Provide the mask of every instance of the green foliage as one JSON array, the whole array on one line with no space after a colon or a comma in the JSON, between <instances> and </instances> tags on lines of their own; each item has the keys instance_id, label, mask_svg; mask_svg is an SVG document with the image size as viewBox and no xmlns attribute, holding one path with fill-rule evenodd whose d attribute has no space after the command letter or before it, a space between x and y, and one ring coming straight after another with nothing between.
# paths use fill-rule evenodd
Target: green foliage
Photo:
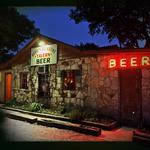
<instances>
[{"instance_id":1,"label":"green foliage","mask_svg":"<svg viewBox=\"0 0 150 150\"><path fill-rule=\"evenodd\" d=\"M68 109L65 109L68 111L66 111L68 118L69 116L72 120L77 121L79 121L84 120L87 115L87 113L84 107L82 107L78 105L77 106L71 105L71 108L70 106L69 108L70 105L66 105L68 106Z\"/></svg>"},{"instance_id":2,"label":"green foliage","mask_svg":"<svg viewBox=\"0 0 150 150\"><path fill-rule=\"evenodd\" d=\"M63 106L57 108L57 111L59 108L59 112L65 116L71 118L71 119L76 121L85 120L83 119L88 120L98 120L98 117L100 117L100 115L98 111L87 107L83 107L79 105L76 105L75 107L75 105L71 103L68 103Z\"/></svg>"},{"instance_id":3,"label":"green foliage","mask_svg":"<svg viewBox=\"0 0 150 150\"><path fill-rule=\"evenodd\" d=\"M34 102L30 104L29 109L29 110L33 112L37 112L41 110L42 108L42 104L40 103Z\"/></svg>"},{"instance_id":4,"label":"green foliage","mask_svg":"<svg viewBox=\"0 0 150 150\"><path fill-rule=\"evenodd\" d=\"M81 42L80 45L75 45L75 47L79 48L81 50L90 50L95 49L93 50L99 49L99 47L93 43L85 43L85 44Z\"/></svg>"},{"instance_id":5,"label":"green foliage","mask_svg":"<svg viewBox=\"0 0 150 150\"><path fill-rule=\"evenodd\" d=\"M61 114L64 114L65 112L65 107L63 106L58 106L56 110L58 112Z\"/></svg>"},{"instance_id":6,"label":"green foliage","mask_svg":"<svg viewBox=\"0 0 150 150\"><path fill-rule=\"evenodd\" d=\"M150 2L145 0L122 0L92 0L88 0L88 2L84 0L77 0L76 7L77 8L72 9L70 15L69 15L71 19L75 20L76 25L77 24L83 21L87 21L89 24L89 31L91 35L102 34L107 34L109 42L116 38L119 40L120 47L139 47L140 45L140 41L142 40L146 42L145 47L150 47L150 36L149 32L150 24L150 12L149 14L150 6Z\"/></svg>"},{"instance_id":7,"label":"green foliage","mask_svg":"<svg viewBox=\"0 0 150 150\"><path fill-rule=\"evenodd\" d=\"M49 109L50 107L50 100L48 99L42 98L37 100L39 101L37 102L41 103L43 108L45 109Z\"/></svg>"},{"instance_id":8,"label":"green foliage","mask_svg":"<svg viewBox=\"0 0 150 150\"><path fill-rule=\"evenodd\" d=\"M12 106L19 105L19 102L17 101L16 100L15 98L9 101L6 101L5 105L8 106Z\"/></svg>"},{"instance_id":9,"label":"green foliage","mask_svg":"<svg viewBox=\"0 0 150 150\"><path fill-rule=\"evenodd\" d=\"M64 105L58 105L56 109L56 107L48 108L48 109L44 107L44 106L40 101L36 102L28 103L24 101L20 102L16 101L16 99L14 99L12 100L7 102L6 105L7 106L21 109L34 112L39 112L46 113L54 115L61 115L66 117L70 117L69 118L76 122L79 121L84 120L100 122L106 123L114 121L113 120L113 119L103 115L104 114L101 114L99 110L93 109L89 107L82 107L79 105L75 105L72 103L67 103Z\"/></svg>"},{"instance_id":10,"label":"green foliage","mask_svg":"<svg viewBox=\"0 0 150 150\"><path fill-rule=\"evenodd\" d=\"M69 115L70 119L74 120L75 121L79 121L84 119L84 112L83 114L82 109L78 108L77 108L73 110L72 110Z\"/></svg>"},{"instance_id":11,"label":"green foliage","mask_svg":"<svg viewBox=\"0 0 150 150\"><path fill-rule=\"evenodd\" d=\"M97 111L93 111L89 109L85 109L83 113L84 115L84 119L93 120L94 120L98 119L99 115L98 117L98 112Z\"/></svg>"},{"instance_id":12,"label":"green foliage","mask_svg":"<svg viewBox=\"0 0 150 150\"><path fill-rule=\"evenodd\" d=\"M16 107L20 108L28 105L28 102L26 101L17 101L15 97L14 99L11 100L6 102L5 105L8 106L15 107L18 108Z\"/></svg>"},{"instance_id":13,"label":"green foliage","mask_svg":"<svg viewBox=\"0 0 150 150\"><path fill-rule=\"evenodd\" d=\"M63 106L61 106L61 114L63 114L68 113L74 109L74 105L72 103L68 103Z\"/></svg>"},{"instance_id":14,"label":"green foliage","mask_svg":"<svg viewBox=\"0 0 150 150\"><path fill-rule=\"evenodd\" d=\"M74 107L71 107L70 111L66 113L66 116L70 117L71 119L76 121L85 120L93 121L97 121L102 117L101 113L97 110L87 107L76 106L72 106Z\"/></svg>"},{"instance_id":15,"label":"green foliage","mask_svg":"<svg viewBox=\"0 0 150 150\"><path fill-rule=\"evenodd\" d=\"M9 7L2 7L0 10L0 42L0 50L4 52L6 54L12 52L18 51L18 46L27 40L28 40L35 36L39 31L39 30L35 28L34 23L34 22L28 19L27 16L20 14L15 8Z\"/></svg>"},{"instance_id":16,"label":"green foliage","mask_svg":"<svg viewBox=\"0 0 150 150\"><path fill-rule=\"evenodd\" d=\"M2 63L6 62L11 59L14 55L15 54L6 54L2 52L0 54L0 63Z\"/></svg>"}]
</instances>

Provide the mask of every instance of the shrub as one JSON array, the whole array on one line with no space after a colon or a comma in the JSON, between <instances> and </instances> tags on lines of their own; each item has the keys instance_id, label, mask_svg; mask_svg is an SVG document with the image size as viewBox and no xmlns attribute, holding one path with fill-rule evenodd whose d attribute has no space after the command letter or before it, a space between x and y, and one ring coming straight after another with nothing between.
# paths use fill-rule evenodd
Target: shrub
<instances>
[{"instance_id":1,"label":"shrub","mask_svg":"<svg viewBox=\"0 0 150 150\"><path fill-rule=\"evenodd\" d=\"M85 116L84 111L85 110L81 107L77 107L75 108L71 111L69 115L70 119L77 121L83 120Z\"/></svg>"},{"instance_id":2,"label":"shrub","mask_svg":"<svg viewBox=\"0 0 150 150\"><path fill-rule=\"evenodd\" d=\"M75 107L72 103L68 103L66 104L62 107L61 114L69 113L70 112L74 109L75 109Z\"/></svg>"},{"instance_id":3,"label":"shrub","mask_svg":"<svg viewBox=\"0 0 150 150\"><path fill-rule=\"evenodd\" d=\"M16 106L20 106L27 105L29 103L26 101L17 101L16 98L13 99L9 101L6 101L5 104L7 106L11 106L15 107Z\"/></svg>"},{"instance_id":4,"label":"shrub","mask_svg":"<svg viewBox=\"0 0 150 150\"><path fill-rule=\"evenodd\" d=\"M89 109L85 109L83 113L84 113L84 118L87 119L94 119L98 118L98 113L96 111Z\"/></svg>"},{"instance_id":5,"label":"shrub","mask_svg":"<svg viewBox=\"0 0 150 150\"><path fill-rule=\"evenodd\" d=\"M50 104L49 99L41 98L39 100L38 98L38 103L41 103L43 108L48 109L50 108Z\"/></svg>"},{"instance_id":6,"label":"shrub","mask_svg":"<svg viewBox=\"0 0 150 150\"><path fill-rule=\"evenodd\" d=\"M15 98L9 101L6 101L5 105L8 106L18 105L18 103Z\"/></svg>"},{"instance_id":7,"label":"shrub","mask_svg":"<svg viewBox=\"0 0 150 150\"><path fill-rule=\"evenodd\" d=\"M36 112L41 110L42 108L42 104L40 103L35 102L31 103L29 107L30 107L30 111Z\"/></svg>"},{"instance_id":8,"label":"shrub","mask_svg":"<svg viewBox=\"0 0 150 150\"><path fill-rule=\"evenodd\" d=\"M79 110L73 110L70 114L70 119L74 120L75 121L79 121L83 119L83 116L81 111Z\"/></svg>"},{"instance_id":9,"label":"shrub","mask_svg":"<svg viewBox=\"0 0 150 150\"><path fill-rule=\"evenodd\" d=\"M100 116L99 112L97 110L89 108L78 106L77 106L72 109L73 110L68 113L69 115L68 116L73 120L79 121L82 120L97 121Z\"/></svg>"},{"instance_id":10,"label":"shrub","mask_svg":"<svg viewBox=\"0 0 150 150\"><path fill-rule=\"evenodd\" d=\"M58 106L56 110L58 112L61 114L63 114L67 111L65 111L65 107L63 106Z\"/></svg>"}]
</instances>

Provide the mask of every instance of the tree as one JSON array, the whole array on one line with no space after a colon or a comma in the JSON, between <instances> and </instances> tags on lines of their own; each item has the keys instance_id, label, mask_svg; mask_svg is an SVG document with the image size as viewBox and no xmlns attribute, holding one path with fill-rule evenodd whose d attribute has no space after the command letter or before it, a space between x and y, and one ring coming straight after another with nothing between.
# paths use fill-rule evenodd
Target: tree
<instances>
[{"instance_id":1,"label":"tree","mask_svg":"<svg viewBox=\"0 0 150 150\"><path fill-rule=\"evenodd\" d=\"M81 50L90 50L95 49L93 50L99 49L99 47L93 43L85 43L85 44L81 42L80 45L75 45L75 47L79 48Z\"/></svg>"},{"instance_id":2,"label":"tree","mask_svg":"<svg viewBox=\"0 0 150 150\"><path fill-rule=\"evenodd\" d=\"M0 52L4 54L4 55L18 51L18 49L19 45L24 43L27 40L31 38L36 35L39 31L39 29L35 28L34 23L34 21L30 21L27 17L27 16L20 14L15 8L9 7L2 7L0 10Z\"/></svg>"},{"instance_id":3,"label":"tree","mask_svg":"<svg viewBox=\"0 0 150 150\"><path fill-rule=\"evenodd\" d=\"M0 56L0 64L5 62L12 58L14 55L13 53L1 53Z\"/></svg>"},{"instance_id":4,"label":"tree","mask_svg":"<svg viewBox=\"0 0 150 150\"><path fill-rule=\"evenodd\" d=\"M100 34L104 34L105 32L108 36L108 40L111 41L115 38L117 38L121 47L133 47L138 48L140 44L139 40L140 41L145 41L145 47L150 47L150 1L142 0L87 0L89 1L83 0L77 0L77 4L75 9L71 9L71 11L69 15L71 19L74 19L77 24L83 21L87 21L89 24L89 31L91 35Z\"/></svg>"}]
</instances>

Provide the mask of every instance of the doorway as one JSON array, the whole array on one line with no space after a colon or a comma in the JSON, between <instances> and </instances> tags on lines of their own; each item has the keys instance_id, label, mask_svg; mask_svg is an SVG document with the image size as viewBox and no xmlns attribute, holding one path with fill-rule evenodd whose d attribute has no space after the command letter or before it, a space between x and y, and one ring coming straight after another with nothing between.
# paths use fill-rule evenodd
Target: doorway
<instances>
[{"instance_id":1,"label":"doorway","mask_svg":"<svg viewBox=\"0 0 150 150\"><path fill-rule=\"evenodd\" d=\"M10 101L12 98L12 74L10 73L6 73L5 76L5 101Z\"/></svg>"},{"instance_id":2,"label":"doorway","mask_svg":"<svg viewBox=\"0 0 150 150\"><path fill-rule=\"evenodd\" d=\"M141 117L141 110L142 112L141 105L142 98L141 93L141 80L142 76L141 74L141 70L122 70L119 72L120 76L120 119L122 120L120 120L123 125L126 125L136 127L139 125L140 125Z\"/></svg>"},{"instance_id":3,"label":"doorway","mask_svg":"<svg viewBox=\"0 0 150 150\"><path fill-rule=\"evenodd\" d=\"M48 74L39 74L38 77L39 83L38 88L39 86L38 91L38 97L41 98L48 98L49 96L49 85L48 78Z\"/></svg>"}]
</instances>

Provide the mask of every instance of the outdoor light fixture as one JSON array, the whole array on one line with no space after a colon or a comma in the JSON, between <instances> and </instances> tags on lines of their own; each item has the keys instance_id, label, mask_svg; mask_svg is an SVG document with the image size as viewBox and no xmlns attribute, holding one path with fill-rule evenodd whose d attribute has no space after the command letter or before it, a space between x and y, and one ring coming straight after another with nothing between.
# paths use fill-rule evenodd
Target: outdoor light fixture
<instances>
[{"instance_id":1,"label":"outdoor light fixture","mask_svg":"<svg viewBox=\"0 0 150 150\"><path fill-rule=\"evenodd\" d=\"M47 44L43 41L39 41L38 45L41 46L45 46Z\"/></svg>"}]
</instances>

